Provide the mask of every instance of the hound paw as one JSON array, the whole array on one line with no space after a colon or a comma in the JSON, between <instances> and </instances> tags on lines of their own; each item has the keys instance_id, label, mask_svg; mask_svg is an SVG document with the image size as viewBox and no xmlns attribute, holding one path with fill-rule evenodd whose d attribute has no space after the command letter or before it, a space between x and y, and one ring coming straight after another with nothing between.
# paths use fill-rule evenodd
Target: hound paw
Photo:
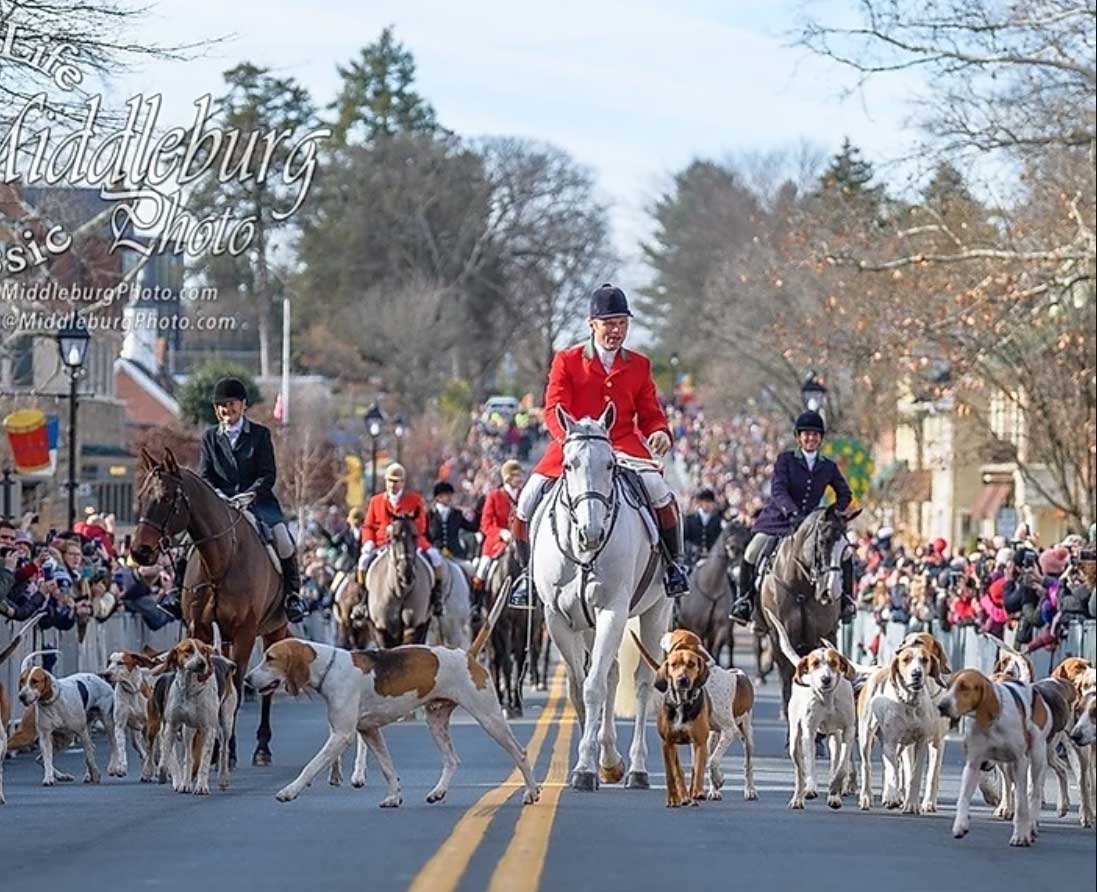
<instances>
[{"instance_id":1,"label":"hound paw","mask_svg":"<svg viewBox=\"0 0 1097 892\"><path fill-rule=\"evenodd\" d=\"M1082 814L1079 819L1080 826L1084 828L1092 828L1094 824L1094 819L1092 815Z\"/></svg>"},{"instance_id":2,"label":"hound paw","mask_svg":"<svg viewBox=\"0 0 1097 892\"><path fill-rule=\"evenodd\" d=\"M833 793L828 795L827 802L828 807L834 810L842 809L842 796L836 793Z\"/></svg>"},{"instance_id":3,"label":"hound paw","mask_svg":"<svg viewBox=\"0 0 1097 892\"><path fill-rule=\"evenodd\" d=\"M924 815L937 814L937 805L935 801L928 801L922 801L921 812Z\"/></svg>"},{"instance_id":4,"label":"hound paw","mask_svg":"<svg viewBox=\"0 0 1097 892\"><path fill-rule=\"evenodd\" d=\"M960 839L967 835L969 831L969 825L966 823L956 822L953 826L952 830L953 838Z\"/></svg>"},{"instance_id":5,"label":"hound paw","mask_svg":"<svg viewBox=\"0 0 1097 892\"><path fill-rule=\"evenodd\" d=\"M57 779L52 776L48 777L45 777L42 782L42 786L53 786L57 783Z\"/></svg>"},{"instance_id":6,"label":"hound paw","mask_svg":"<svg viewBox=\"0 0 1097 892\"><path fill-rule=\"evenodd\" d=\"M447 791L446 789L438 789L436 788L429 793L426 798L426 802L433 804L441 801L445 798Z\"/></svg>"},{"instance_id":7,"label":"hound paw","mask_svg":"<svg viewBox=\"0 0 1097 892\"><path fill-rule=\"evenodd\" d=\"M808 789L804 795L804 800L813 800L818 798L818 793L816 789Z\"/></svg>"},{"instance_id":8,"label":"hound paw","mask_svg":"<svg viewBox=\"0 0 1097 892\"><path fill-rule=\"evenodd\" d=\"M710 801L721 801L723 798L721 791L711 787L705 791L705 797Z\"/></svg>"},{"instance_id":9,"label":"hound paw","mask_svg":"<svg viewBox=\"0 0 1097 892\"><path fill-rule=\"evenodd\" d=\"M805 806L805 797L801 796L793 796L790 800L787 807L794 810L803 810Z\"/></svg>"},{"instance_id":10,"label":"hound paw","mask_svg":"<svg viewBox=\"0 0 1097 892\"><path fill-rule=\"evenodd\" d=\"M58 782L68 783L74 781L74 775L65 772L54 770L53 779Z\"/></svg>"},{"instance_id":11,"label":"hound paw","mask_svg":"<svg viewBox=\"0 0 1097 892\"><path fill-rule=\"evenodd\" d=\"M210 792L208 782L206 783L199 783L194 786L192 793L197 796L208 796Z\"/></svg>"},{"instance_id":12,"label":"hound paw","mask_svg":"<svg viewBox=\"0 0 1097 892\"><path fill-rule=\"evenodd\" d=\"M907 815L921 815L921 808L920 804L912 802L906 802L902 804L901 813Z\"/></svg>"},{"instance_id":13,"label":"hound paw","mask_svg":"<svg viewBox=\"0 0 1097 892\"><path fill-rule=\"evenodd\" d=\"M539 801L541 793L540 787L534 790L527 790L523 797L523 805L532 805Z\"/></svg>"},{"instance_id":14,"label":"hound paw","mask_svg":"<svg viewBox=\"0 0 1097 892\"><path fill-rule=\"evenodd\" d=\"M870 811L872 807L872 797L863 795L859 797L858 803L861 811Z\"/></svg>"},{"instance_id":15,"label":"hound paw","mask_svg":"<svg viewBox=\"0 0 1097 892\"><path fill-rule=\"evenodd\" d=\"M887 798L882 801L883 807L888 810L897 810L901 808L902 802L896 798Z\"/></svg>"},{"instance_id":16,"label":"hound paw","mask_svg":"<svg viewBox=\"0 0 1097 892\"><path fill-rule=\"evenodd\" d=\"M289 802L295 800L299 794L290 785L280 790L276 795L276 800L280 802Z\"/></svg>"},{"instance_id":17,"label":"hound paw","mask_svg":"<svg viewBox=\"0 0 1097 892\"><path fill-rule=\"evenodd\" d=\"M366 785L366 778L363 776L354 776L351 781L352 787L358 789L364 788Z\"/></svg>"},{"instance_id":18,"label":"hound paw","mask_svg":"<svg viewBox=\"0 0 1097 892\"><path fill-rule=\"evenodd\" d=\"M93 774L89 772L85 774L83 779L83 783L88 784L99 784L101 779L98 773Z\"/></svg>"},{"instance_id":19,"label":"hound paw","mask_svg":"<svg viewBox=\"0 0 1097 892\"><path fill-rule=\"evenodd\" d=\"M403 801L401 793L384 798L380 804L380 808L397 808L401 806Z\"/></svg>"},{"instance_id":20,"label":"hound paw","mask_svg":"<svg viewBox=\"0 0 1097 892\"><path fill-rule=\"evenodd\" d=\"M128 773L128 766L118 764L114 765L108 766L108 776L124 778Z\"/></svg>"},{"instance_id":21,"label":"hound paw","mask_svg":"<svg viewBox=\"0 0 1097 892\"><path fill-rule=\"evenodd\" d=\"M1032 840L1030 835L1026 833L1014 833L1010 839L1009 845L1012 847L1028 847L1032 845Z\"/></svg>"},{"instance_id":22,"label":"hound paw","mask_svg":"<svg viewBox=\"0 0 1097 892\"><path fill-rule=\"evenodd\" d=\"M751 786L744 789L744 800L749 801L757 801L759 797L756 788Z\"/></svg>"}]
</instances>

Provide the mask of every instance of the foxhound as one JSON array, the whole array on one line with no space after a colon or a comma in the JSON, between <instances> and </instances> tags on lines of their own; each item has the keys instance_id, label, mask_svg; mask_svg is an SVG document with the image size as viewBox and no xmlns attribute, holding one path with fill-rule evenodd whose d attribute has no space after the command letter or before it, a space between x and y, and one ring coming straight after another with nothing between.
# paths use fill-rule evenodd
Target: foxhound
<instances>
[{"instance_id":1,"label":"foxhound","mask_svg":"<svg viewBox=\"0 0 1097 892\"><path fill-rule=\"evenodd\" d=\"M879 733L884 765L883 805L888 809L900 808L905 815L932 812L935 808L925 808L926 802L919 799L931 743L943 746L942 721L932 697L930 685L933 681L942 684L942 668L935 652L921 643L901 646L888 667L878 670L861 689L858 699L858 709L861 762L860 809L869 810L872 803L871 765L873 742ZM909 749L911 757L904 773L905 791L900 794L901 759ZM926 796L933 789L932 773Z\"/></svg>"},{"instance_id":2,"label":"foxhound","mask_svg":"<svg viewBox=\"0 0 1097 892\"><path fill-rule=\"evenodd\" d=\"M855 670L846 658L833 647L821 646L801 658L796 652L781 621L767 608L763 608L767 619L776 631L783 655L796 668L788 708L789 734L789 752L795 768L795 790L787 806L792 809L803 809L805 800L817 798L817 786L815 776L815 742L818 734L829 738L831 768L827 805L833 809L841 809L843 788L851 770L851 754L855 744L856 720L852 681L856 676Z\"/></svg>"},{"instance_id":3,"label":"foxhound","mask_svg":"<svg viewBox=\"0 0 1097 892\"><path fill-rule=\"evenodd\" d=\"M1071 726L1066 743L1068 755L1072 754L1078 768L1080 795L1079 820L1083 827L1092 827L1097 817L1094 798L1097 787L1094 774L1097 763L1097 749L1091 740L1088 744L1080 743L1075 733L1085 723L1088 707L1091 711L1097 689L1097 673L1089 660L1078 657L1068 657L1053 669L1052 677L1069 684L1070 702L1072 711Z\"/></svg>"},{"instance_id":4,"label":"foxhound","mask_svg":"<svg viewBox=\"0 0 1097 892\"><path fill-rule=\"evenodd\" d=\"M219 743L218 780L220 789L226 790L230 783L229 742L232 737L238 698L234 682L235 664L218 653L213 646L190 637L178 643L169 652L156 673L173 673L171 683L167 688L160 734L160 770L169 774L175 792L208 795L213 748ZM182 731L184 756L182 766L175 747L176 733Z\"/></svg>"},{"instance_id":5,"label":"foxhound","mask_svg":"<svg viewBox=\"0 0 1097 892\"><path fill-rule=\"evenodd\" d=\"M56 769L54 765L54 735L75 736L83 745L86 768L85 783L100 783L100 774L95 758L95 750L90 731L91 722L97 718L104 724L111 746L111 762L115 762L113 720L113 690L105 680L93 673L78 673L58 679L40 666L31 666L34 657L47 651L37 651L24 658L19 679L19 701L27 708L36 706L36 728L44 769L43 785L51 786L60 781L72 781L74 777Z\"/></svg>"},{"instance_id":6,"label":"foxhound","mask_svg":"<svg viewBox=\"0 0 1097 892\"><path fill-rule=\"evenodd\" d=\"M477 659L507 598L500 598L468 651L438 646L412 645L373 651L351 651L298 639L285 639L268 648L261 663L248 672L245 680L262 696L284 687L291 696L312 689L328 703L329 737L321 749L294 780L275 795L279 802L293 801L318 774L338 760L345 748L358 736L358 751L352 782L356 787L364 785L366 746L374 752L389 787L381 807L399 807L403 801L401 785L380 728L402 718L421 707L426 707L426 724L443 757L442 777L426 797L430 804L444 799L459 762L450 734L449 723L453 710L461 705L511 757L525 779L524 804L534 804L541 795L524 752L507 724L488 674Z\"/></svg>"},{"instance_id":7,"label":"foxhound","mask_svg":"<svg viewBox=\"0 0 1097 892\"><path fill-rule=\"evenodd\" d=\"M723 669L707 651L698 636L686 630L678 629L664 635L661 644L664 654L683 647L693 649L705 659L710 673L704 687L709 704L709 720L711 731L709 742L709 761L704 798L715 801L721 799L724 777L720 763L727 750L737 737L742 738L744 753L744 800L757 801L758 795L755 785L753 761L754 745L752 712L755 699L754 687L747 675L737 668Z\"/></svg>"},{"instance_id":8,"label":"foxhound","mask_svg":"<svg viewBox=\"0 0 1097 892\"><path fill-rule=\"evenodd\" d=\"M149 703L157 679L153 677L153 670L160 665L158 661L144 654L127 651L118 651L110 655L104 677L114 685L114 705L115 761L108 768L108 774L124 778L128 773L126 736L127 732L142 761L141 782L150 782L154 778L156 762L153 743L148 734ZM164 678L164 688L169 683L170 679Z\"/></svg>"},{"instance_id":9,"label":"foxhound","mask_svg":"<svg viewBox=\"0 0 1097 892\"><path fill-rule=\"evenodd\" d=\"M709 662L699 638L691 633L679 633L677 644L673 641L663 641L670 646L662 663L657 662L646 649L638 635L629 630L642 657L655 674L653 688L663 696L657 712L657 729L661 739L667 785L667 807L696 806L704 794L709 759L710 715L710 702L705 693L705 687L710 675ZM691 783L687 787L678 752L678 745L690 745L692 749Z\"/></svg>"},{"instance_id":10,"label":"foxhound","mask_svg":"<svg viewBox=\"0 0 1097 892\"><path fill-rule=\"evenodd\" d=\"M967 669L956 674L938 707L941 715L955 721L970 715L975 717L968 725L964 738L965 760L953 829L954 838L963 838L970 830L970 803L980 776L980 767L987 762L999 762L1004 768L1009 783L1015 790L1016 800L1010 846L1029 846L1035 841L1047 759L1046 750L1053 719L1042 694L1035 687L1015 681L994 682L975 669Z\"/></svg>"}]
</instances>

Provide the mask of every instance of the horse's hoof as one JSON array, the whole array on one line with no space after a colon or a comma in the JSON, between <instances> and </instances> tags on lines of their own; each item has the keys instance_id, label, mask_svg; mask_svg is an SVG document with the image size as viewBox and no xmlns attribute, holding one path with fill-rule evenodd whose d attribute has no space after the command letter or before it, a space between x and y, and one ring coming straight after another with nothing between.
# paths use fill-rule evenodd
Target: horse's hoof
<instances>
[{"instance_id":1,"label":"horse's hoof","mask_svg":"<svg viewBox=\"0 0 1097 892\"><path fill-rule=\"evenodd\" d=\"M252 763L253 767L269 767L272 763L271 753L268 751L258 750L254 753ZM230 765L232 764L232 760L230 758Z\"/></svg>"},{"instance_id":2,"label":"horse's hoof","mask_svg":"<svg viewBox=\"0 0 1097 892\"><path fill-rule=\"evenodd\" d=\"M650 778L648 772L633 771L628 773L625 782L625 788L630 789L640 789L645 790L650 789Z\"/></svg>"},{"instance_id":3,"label":"horse's hoof","mask_svg":"<svg viewBox=\"0 0 1097 892\"><path fill-rule=\"evenodd\" d=\"M621 781L625 773L625 765L623 760L619 760L617 764L611 767L599 766L599 777L601 782L607 784L616 784Z\"/></svg>"},{"instance_id":4,"label":"horse's hoof","mask_svg":"<svg viewBox=\"0 0 1097 892\"><path fill-rule=\"evenodd\" d=\"M598 779L596 773L591 771L577 771L573 772L570 785L572 789L582 792L595 792L598 788Z\"/></svg>"}]
</instances>

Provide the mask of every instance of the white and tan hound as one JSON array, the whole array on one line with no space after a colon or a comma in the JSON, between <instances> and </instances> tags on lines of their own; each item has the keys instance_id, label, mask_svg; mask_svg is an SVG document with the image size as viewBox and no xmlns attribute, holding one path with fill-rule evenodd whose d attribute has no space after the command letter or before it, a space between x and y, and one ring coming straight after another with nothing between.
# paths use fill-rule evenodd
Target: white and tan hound
<instances>
[{"instance_id":1,"label":"white and tan hound","mask_svg":"<svg viewBox=\"0 0 1097 892\"><path fill-rule=\"evenodd\" d=\"M36 728L43 764L43 785L51 786L60 781L72 781L74 777L56 769L54 763L54 735L75 736L83 746L86 766L85 783L100 783L100 774L95 758L95 748L90 731L91 722L97 718L104 724L111 746L111 762L115 761L113 722L113 690L105 680L93 673L78 673L61 678L56 677L42 667L30 665L34 657L45 652L39 651L24 657L19 682L19 701L27 708L36 707Z\"/></svg>"},{"instance_id":2,"label":"white and tan hound","mask_svg":"<svg viewBox=\"0 0 1097 892\"><path fill-rule=\"evenodd\" d=\"M973 715L964 735L965 762L953 828L953 836L962 839L970 830L970 804L984 763L996 762L1003 766L1008 782L1015 790L1016 804L1013 816L1013 829L1010 846L1029 846L1035 841L1047 759L1047 741L1052 725L1052 715L1041 693L1035 687L1015 681L994 682L975 669L967 669L956 674L939 705L940 714L954 721Z\"/></svg>"},{"instance_id":3,"label":"white and tan hound","mask_svg":"<svg viewBox=\"0 0 1097 892\"><path fill-rule=\"evenodd\" d=\"M487 733L509 754L525 779L524 804L534 804L541 795L524 752L507 723L486 670L476 661L499 614L495 609L468 650L414 645L371 651L349 651L322 644L296 639L283 640L266 649L263 661L247 674L247 682L260 694L274 693L281 686L293 695L309 690L317 692L328 705L329 737L321 749L294 780L276 794L279 802L293 801L318 774L335 763L358 734L358 752L352 781L356 787L364 784L366 747L373 751L389 786L381 807L399 807L403 800L400 782L380 728L425 706L427 726L444 759L441 777L426 799L431 803L443 800L459 763L451 738L449 724L453 710L459 705L469 712Z\"/></svg>"},{"instance_id":4,"label":"white and tan hound","mask_svg":"<svg viewBox=\"0 0 1097 892\"><path fill-rule=\"evenodd\" d=\"M781 621L768 609L764 608L767 619L777 634L783 656L796 668L788 708L789 736L789 752L795 768L795 789L787 807L794 809L804 809L805 800L817 798L817 786L815 776L815 742L818 734L827 737L830 749L831 767L827 804L833 809L841 809L843 788L851 771L851 757L856 738L856 718L852 680L857 675L849 661L833 647L821 646L801 658L796 652Z\"/></svg>"}]
</instances>

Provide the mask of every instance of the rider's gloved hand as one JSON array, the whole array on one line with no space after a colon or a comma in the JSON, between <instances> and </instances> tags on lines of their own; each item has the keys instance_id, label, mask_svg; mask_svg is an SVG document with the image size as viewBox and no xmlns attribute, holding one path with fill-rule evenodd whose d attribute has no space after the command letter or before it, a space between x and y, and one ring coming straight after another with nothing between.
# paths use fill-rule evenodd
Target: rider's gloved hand
<instances>
[{"instance_id":1,"label":"rider's gloved hand","mask_svg":"<svg viewBox=\"0 0 1097 892\"><path fill-rule=\"evenodd\" d=\"M234 506L240 509L245 508L253 502L255 498L255 493L248 491L232 496L229 500Z\"/></svg>"},{"instance_id":2,"label":"rider's gloved hand","mask_svg":"<svg viewBox=\"0 0 1097 892\"><path fill-rule=\"evenodd\" d=\"M659 458L663 456L671 449L671 439L668 433L660 430L655 432L647 438L647 445L652 454Z\"/></svg>"}]
</instances>

